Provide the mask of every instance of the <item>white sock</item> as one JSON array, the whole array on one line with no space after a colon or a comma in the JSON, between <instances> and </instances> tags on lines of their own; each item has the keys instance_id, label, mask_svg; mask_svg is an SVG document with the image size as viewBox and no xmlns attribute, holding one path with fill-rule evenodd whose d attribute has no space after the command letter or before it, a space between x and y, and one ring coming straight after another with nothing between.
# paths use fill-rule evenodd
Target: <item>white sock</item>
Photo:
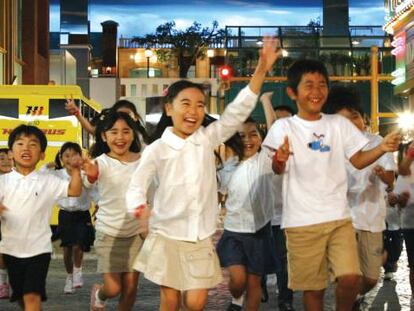
<instances>
[{"instance_id":1,"label":"white sock","mask_svg":"<svg viewBox=\"0 0 414 311\"><path fill-rule=\"evenodd\" d=\"M81 273L82 271L82 266L78 268L74 266L73 267L73 271L74 275L76 273Z\"/></svg>"},{"instance_id":2,"label":"white sock","mask_svg":"<svg viewBox=\"0 0 414 311\"><path fill-rule=\"evenodd\" d=\"M5 269L0 269L0 284L8 283L7 282L7 270Z\"/></svg>"},{"instance_id":3,"label":"white sock","mask_svg":"<svg viewBox=\"0 0 414 311\"><path fill-rule=\"evenodd\" d=\"M232 301L231 303L239 306L243 306L244 299L244 295L242 295L238 298L236 298L232 297Z\"/></svg>"}]
</instances>

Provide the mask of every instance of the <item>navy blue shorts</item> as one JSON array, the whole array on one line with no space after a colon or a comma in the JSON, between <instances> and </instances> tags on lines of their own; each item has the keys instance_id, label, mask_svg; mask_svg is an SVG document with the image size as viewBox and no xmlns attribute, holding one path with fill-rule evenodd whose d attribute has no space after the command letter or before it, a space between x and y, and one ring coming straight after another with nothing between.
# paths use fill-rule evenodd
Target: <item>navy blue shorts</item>
<instances>
[{"instance_id":1,"label":"navy blue shorts","mask_svg":"<svg viewBox=\"0 0 414 311\"><path fill-rule=\"evenodd\" d=\"M223 234L217 245L217 251L219 258L221 267L228 267L234 265L242 265L246 267L248 273L262 276L271 273L275 273L276 268L275 265L274 247L275 243L272 243L272 236L270 224L264 227L255 233L241 233L224 230Z\"/></svg>"},{"instance_id":2,"label":"navy blue shorts","mask_svg":"<svg viewBox=\"0 0 414 311\"><path fill-rule=\"evenodd\" d=\"M4 254L3 255L4 261L7 269L10 285L12 289L12 295L10 298L11 302L22 300L24 295L31 293L39 294L43 302L47 299L46 292L46 279L51 257L51 253L45 253L36 256L25 258L20 258Z\"/></svg>"}]
</instances>

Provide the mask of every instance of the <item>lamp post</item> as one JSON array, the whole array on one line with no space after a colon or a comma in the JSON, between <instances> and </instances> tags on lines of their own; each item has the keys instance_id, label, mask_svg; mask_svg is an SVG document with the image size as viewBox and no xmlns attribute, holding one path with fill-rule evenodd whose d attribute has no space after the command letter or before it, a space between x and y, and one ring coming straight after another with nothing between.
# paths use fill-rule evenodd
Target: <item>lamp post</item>
<instances>
[{"instance_id":1,"label":"lamp post","mask_svg":"<svg viewBox=\"0 0 414 311\"><path fill-rule=\"evenodd\" d=\"M147 60L147 78L151 77L149 75L149 67L150 59L153 55L153 51L149 48L146 48L144 52L144 54Z\"/></svg>"}]
</instances>

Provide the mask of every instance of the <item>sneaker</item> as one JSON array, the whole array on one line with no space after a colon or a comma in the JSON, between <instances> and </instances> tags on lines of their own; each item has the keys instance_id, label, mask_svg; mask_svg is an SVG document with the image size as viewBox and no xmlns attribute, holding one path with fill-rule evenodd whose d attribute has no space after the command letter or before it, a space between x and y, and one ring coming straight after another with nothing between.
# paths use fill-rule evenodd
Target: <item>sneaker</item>
<instances>
[{"instance_id":1,"label":"sneaker","mask_svg":"<svg viewBox=\"0 0 414 311\"><path fill-rule=\"evenodd\" d=\"M8 283L4 283L0 285L0 299L6 299L10 297L9 283L8 285Z\"/></svg>"},{"instance_id":2,"label":"sneaker","mask_svg":"<svg viewBox=\"0 0 414 311\"><path fill-rule=\"evenodd\" d=\"M97 294L98 290L102 287L98 284L94 284L91 290L90 303L90 311L104 311L105 309L105 302L100 300L98 296L97 298Z\"/></svg>"},{"instance_id":3,"label":"sneaker","mask_svg":"<svg viewBox=\"0 0 414 311\"><path fill-rule=\"evenodd\" d=\"M238 305L231 303L227 309L225 310L228 311L241 311L242 309L242 307Z\"/></svg>"},{"instance_id":4,"label":"sneaker","mask_svg":"<svg viewBox=\"0 0 414 311\"><path fill-rule=\"evenodd\" d=\"M74 272L73 275L73 287L76 288L81 288L83 285L83 279L82 272L80 271L78 272Z\"/></svg>"},{"instance_id":5,"label":"sneaker","mask_svg":"<svg viewBox=\"0 0 414 311\"><path fill-rule=\"evenodd\" d=\"M393 278L393 272L386 272L384 275L384 280L387 281L392 280Z\"/></svg>"},{"instance_id":6,"label":"sneaker","mask_svg":"<svg viewBox=\"0 0 414 311\"><path fill-rule=\"evenodd\" d=\"M72 275L68 275L65 282L64 290L63 290L65 294L73 294L75 291L73 287L73 277Z\"/></svg>"},{"instance_id":7,"label":"sneaker","mask_svg":"<svg viewBox=\"0 0 414 311\"><path fill-rule=\"evenodd\" d=\"M280 305L278 306L280 311L294 311L294 309L292 305L293 304L289 302L285 302L285 303L278 304Z\"/></svg>"}]
</instances>

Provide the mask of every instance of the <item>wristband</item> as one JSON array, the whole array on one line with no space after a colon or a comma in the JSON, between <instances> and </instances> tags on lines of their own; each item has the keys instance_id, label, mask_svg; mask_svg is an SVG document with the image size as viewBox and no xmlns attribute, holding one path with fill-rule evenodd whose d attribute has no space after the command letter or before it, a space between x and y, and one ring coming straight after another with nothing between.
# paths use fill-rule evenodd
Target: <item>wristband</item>
<instances>
[{"instance_id":1,"label":"wristband","mask_svg":"<svg viewBox=\"0 0 414 311\"><path fill-rule=\"evenodd\" d=\"M89 183L93 184L97 181L99 174L96 176L87 176L87 179Z\"/></svg>"},{"instance_id":2,"label":"wristband","mask_svg":"<svg viewBox=\"0 0 414 311\"><path fill-rule=\"evenodd\" d=\"M410 160L414 159L414 148L409 147L406 152L406 157L410 159Z\"/></svg>"},{"instance_id":3,"label":"wristband","mask_svg":"<svg viewBox=\"0 0 414 311\"><path fill-rule=\"evenodd\" d=\"M78 108L76 111L71 114L74 116L79 116L80 112L80 111Z\"/></svg>"},{"instance_id":4,"label":"wristband","mask_svg":"<svg viewBox=\"0 0 414 311\"><path fill-rule=\"evenodd\" d=\"M134 209L132 213L135 218L140 218L143 210L144 210L146 206L143 204Z\"/></svg>"}]
</instances>

